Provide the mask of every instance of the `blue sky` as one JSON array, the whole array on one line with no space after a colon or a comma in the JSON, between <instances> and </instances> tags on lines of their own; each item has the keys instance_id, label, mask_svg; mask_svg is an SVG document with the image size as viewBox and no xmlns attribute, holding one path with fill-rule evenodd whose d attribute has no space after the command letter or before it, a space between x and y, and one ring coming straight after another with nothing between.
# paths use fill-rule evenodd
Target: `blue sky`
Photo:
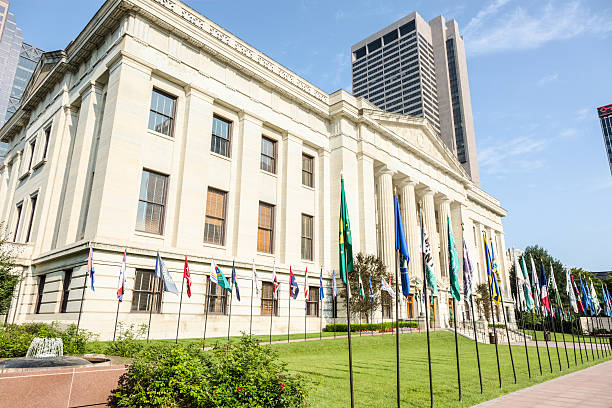
<instances>
[{"instance_id":1,"label":"blue sky","mask_svg":"<svg viewBox=\"0 0 612 408\"><path fill-rule=\"evenodd\" d=\"M350 46L356 42L415 10L428 20L440 14L456 19L465 38L482 187L499 199L508 212L504 222L507 246L521 248L538 243L567 265L593 270L612 270L612 179L606 158L601 131L595 108L612 102L611 65L612 4L608 0L570 1L489 0L407 1L340 0L258 1L186 0L189 5L252 45L326 91L331 92L341 88L351 91ZM27 41L46 50L63 49L80 31L102 3L98 0L13 0L11 7Z\"/></svg>"}]
</instances>

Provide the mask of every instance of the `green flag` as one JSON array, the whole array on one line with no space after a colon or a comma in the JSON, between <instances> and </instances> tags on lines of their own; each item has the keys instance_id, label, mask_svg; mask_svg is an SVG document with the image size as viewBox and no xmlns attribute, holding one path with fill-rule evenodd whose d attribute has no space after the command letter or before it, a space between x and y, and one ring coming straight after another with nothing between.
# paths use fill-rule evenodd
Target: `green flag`
<instances>
[{"instance_id":1,"label":"green flag","mask_svg":"<svg viewBox=\"0 0 612 408\"><path fill-rule=\"evenodd\" d=\"M455 300L460 301L460 292L458 276L459 270L459 260L452 233L450 221L450 217L447 217L448 231L448 240L449 262L450 288L451 295Z\"/></svg>"},{"instance_id":2,"label":"green flag","mask_svg":"<svg viewBox=\"0 0 612 408\"><path fill-rule=\"evenodd\" d=\"M359 288L360 296L363 298L361 299L365 299L365 295L363 283L361 278L361 274L360 273L358 274L359 280Z\"/></svg>"},{"instance_id":3,"label":"green flag","mask_svg":"<svg viewBox=\"0 0 612 408\"><path fill-rule=\"evenodd\" d=\"M352 239L351 236L349 219L347 206L344 187L344 181L341 177L341 200L339 224L339 258L341 277L344 284L348 285L348 274L353 271Z\"/></svg>"}]
</instances>

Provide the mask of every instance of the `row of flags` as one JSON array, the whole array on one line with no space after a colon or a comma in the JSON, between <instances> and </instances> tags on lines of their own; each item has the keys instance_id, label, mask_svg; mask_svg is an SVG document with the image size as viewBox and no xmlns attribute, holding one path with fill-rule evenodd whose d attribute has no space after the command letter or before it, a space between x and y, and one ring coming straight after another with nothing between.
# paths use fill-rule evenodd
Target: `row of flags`
<instances>
[{"instance_id":1,"label":"row of flags","mask_svg":"<svg viewBox=\"0 0 612 408\"><path fill-rule=\"evenodd\" d=\"M517 306L519 310L528 312L533 311L544 316L554 316L559 315L563 320L568 319L568 314L564 312L564 308L560 296L551 261L548 280L543 262L540 266L540 271L538 275L533 257L529 256L531 267L531 282L523 253L519 258L514 259L517 283ZM606 286L602 285L602 303L599 299L592 281L587 284L579 277L580 289L569 270L565 268L566 280L566 292L569 298L571 307L574 313L581 313L596 316L603 312L607 317L612 317L612 299ZM554 292L554 300L550 296L550 291Z\"/></svg>"}]
</instances>

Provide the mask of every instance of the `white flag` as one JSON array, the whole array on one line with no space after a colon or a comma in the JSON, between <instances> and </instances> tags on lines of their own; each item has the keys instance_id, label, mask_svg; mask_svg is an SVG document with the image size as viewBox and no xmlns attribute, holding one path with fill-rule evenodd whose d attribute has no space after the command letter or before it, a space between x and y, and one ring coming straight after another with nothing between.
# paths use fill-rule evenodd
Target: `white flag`
<instances>
[{"instance_id":1,"label":"white flag","mask_svg":"<svg viewBox=\"0 0 612 408\"><path fill-rule=\"evenodd\" d=\"M211 270L209 276L211 282L218 285L217 272L216 273L217 266L215 262L213 258L211 261Z\"/></svg>"},{"instance_id":2,"label":"white flag","mask_svg":"<svg viewBox=\"0 0 612 408\"><path fill-rule=\"evenodd\" d=\"M256 291L256 295L259 296L260 294L259 288L259 284L257 272L255 266L254 262L253 260L252 271L252 277L253 283L255 287Z\"/></svg>"}]
</instances>

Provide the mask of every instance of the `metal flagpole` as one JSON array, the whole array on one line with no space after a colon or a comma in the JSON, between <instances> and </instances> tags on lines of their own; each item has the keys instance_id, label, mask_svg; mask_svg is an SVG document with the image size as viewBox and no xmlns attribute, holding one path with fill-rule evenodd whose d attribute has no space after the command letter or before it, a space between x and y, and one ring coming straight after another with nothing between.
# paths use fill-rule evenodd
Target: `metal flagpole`
<instances>
[{"instance_id":1,"label":"metal flagpole","mask_svg":"<svg viewBox=\"0 0 612 408\"><path fill-rule=\"evenodd\" d=\"M590 331L588 317L586 314L586 310L585 313L585 319L587 327L586 339L583 333L583 337L585 344L585 348L586 346L586 341L587 337L589 341L589 347L591 351L591 354L592 360L595 360L594 346L593 348L592 344L592 340L590 336Z\"/></svg>"},{"instance_id":2,"label":"metal flagpole","mask_svg":"<svg viewBox=\"0 0 612 408\"><path fill-rule=\"evenodd\" d=\"M517 382L515 368L510 340L509 331L505 309L505 307L503 301L503 290L500 289L499 294L500 292L502 314L503 314L504 319L504 323L505 329L507 336L508 346L513 372L514 379L515 385Z\"/></svg>"},{"instance_id":3,"label":"metal flagpole","mask_svg":"<svg viewBox=\"0 0 612 408\"><path fill-rule=\"evenodd\" d=\"M305 306L304 325L304 341L308 340L307 339L307 323L308 305L308 300L309 299L305 298Z\"/></svg>"},{"instance_id":4,"label":"metal flagpole","mask_svg":"<svg viewBox=\"0 0 612 408\"><path fill-rule=\"evenodd\" d=\"M115 321L114 330L113 341L115 341L116 337L117 326L118 320L119 309L121 302L118 298L117 302L117 306L116 317Z\"/></svg>"},{"instance_id":5,"label":"metal flagpole","mask_svg":"<svg viewBox=\"0 0 612 408\"><path fill-rule=\"evenodd\" d=\"M559 368L560 366L560 371L562 371L562 367L560 359L560 355L559 353L557 340L556 335L556 329L555 320L553 316L552 315L552 304L551 306L551 315L549 316L551 323L553 331L553 334L555 345L556 350L558 358Z\"/></svg>"},{"instance_id":6,"label":"metal flagpole","mask_svg":"<svg viewBox=\"0 0 612 408\"><path fill-rule=\"evenodd\" d=\"M291 303L291 291L292 293L291 284L291 280L290 278L289 285L289 295L288 316L288 320L287 339L288 344L290 340L290 321Z\"/></svg>"},{"instance_id":7,"label":"metal flagpole","mask_svg":"<svg viewBox=\"0 0 612 408\"><path fill-rule=\"evenodd\" d=\"M86 288L87 278L89 271L86 271L84 281L83 287L82 294L79 311L77 325L77 334L79 329L80 325L81 318L84 300L85 292ZM7 311L7 315L8 317L8 313Z\"/></svg>"},{"instance_id":8,"label":"metal flagpole","mask_svg":"<svg viewBox=\"0 0 612 408\"><path fill-rule=\"evenodd\" d=\"M252 337L252 329L253 309L253 294L254 280L254 276L252 275L251 295L250 308L250 321L249 332L249 336Z\"/></svg>"},{"instance_id":9,"label":"metal flagpole","mask_svg":"<svg viewBox=\"0 0 612 408\"><path fill-rule=\"evenodd\" d=\"M531 378L530 364L529 355L527 347L526 337L525 330L525 321L524 312L520 311L521 317L521 323L523 334L525 351L527 364L529 378Z\"/></svg>"},{"instance_id":10,"label":"metal flagpole","mask_svg":"<svg viewBox=\"0 0 612 408\"><path fill-rule=\"evenodd\" d=\"M499 359L497 339L495 323L494 309L493 306L492 293L491 286L492 282L488 282L487 286L488 286L490 302L491 314L493 325L493 331L495 342L495 347L497 364L498 372L499 387L501 388L502 386L501 373ZM488 277L489 281L491 278L490 271ZM488 259L488 253L484 255L486 255ZM489 261L487 258L487 263Z\"/></svg>"},{"instance_id":11,"label":"metal flagpole","mask_svg":"<svg viewBox=\"0 0 612 408\"><path fill-rule=\"evenodd\" d=\"M453 320L455 335L456 357L457 366L458 382L459 401L462 401L461 386L460 372L459 359L458 347L457 336L456 313L456 304L454 296L453 299Z\"/></svg>"},{"instance_id":12,"label":"metal flagpole","mask_svg":"<svg viewBox=\"0 0 612 408\"><path fill-rule=\"evenodd\" d=\"M230 337L231 319L232 311L233 295L233 291L234 290L230 291L230 303L229 307L228 324L227 340L229 344ZM230 286L231 288L231 283Z\"/></svg>"},{"instance_id":13,"label":"metal flagpole","mask_svg":"<svg viewBox=\"0 0 612 408\"><path fill-rule=\"evenodd\" d=\"M473 303L473 296L474 295L470 294L470 307L472 315L473 328L474 332L474 336L475 344L479 375L480 389L481 395L483 392L482 375L479 355L478 344L476 325Z\"/></svg>"},{"instance_id":14,"label":"metal flagpole","mask_svg":"<svg viewBox=\"0 0 612 408\"><path fill-rule=\"evenodd\" d=\"M323 311L323 307L321 296L319 293L319 311L320 329L320 340L322 340L322 327ZM321 290L321 289L322 288L318 289Z\"/></svg>"},{"instance_id":15,"label":"metal flagpole","mask_svg":"<svg viewBox=\"0 0 612 408\"><path fill-rule=\"evenodd\" d=\"M552 366L549 349L548 343L548 339L546 335L547 330L550 336L550 331L549 333L548 329L548 327L546 323L547 321L546 316L544 316L543 321L544 332L544 336L549 362L550 370L552 374L553 371Z\"/></svg>"},{"instance_id":16,"label":"metal flagpole","mask_svg":"<svg viewBox=\"0 0 612 408\"><path fill-rule=\"evenodd\" d=\"M607 356L608 354L608 345L607 347L602 337L598 337L602 351L602 356ZM597 327L601 332L603 329L603 328L601 320L596 315L596 319Z\"/></svg>"},{"instance_id":17,"label":"metal flagpole","mask_svg":"<svg viewBox=\"0 0 612 408\"><path fill-rule=\"evenodd\" d=\"M596 333L594 333L595 337L595 341L600 343L599 344L601 349L601 352L602 358L607 355L604 344L603 343L601 340L601 337L597 337ZM594 330L595 331L596 329L600 329L599 319L598 318L596 314L595 319L595 323L593 324Z\"/></svg>"},{"instance_id":18,"label":"metal flagpole","mask_svg":"<svg viewBox=\"0 0 612 408\"><path fill-rule=\"evenodd\" d=\"M273 316L275 313L275 298L274 283L271 284L273 285L272 292L272 303L270 313L270 323L269 340L269 344L271 344L272 340L272 332ZM279 299L278 292L276 295L278 300ZM277 292L281 291L278 287ZM263 296L263 287L262 289L262 298Z\"/></svg>"},{"instance_id":19,"label":"metal flagpole","mask_svg":"<svg viewBox=\"0 0 612 408\"><path fill-rule=\"evenodd\" d=\"M433 408L434 405L433 394L432 369L431 364L430 336L429 333L429 308L427 304L428 299L427 294L427 288L426 265L425 255L424 240L424 229L423 222L422 211L423 210L419 209L419 214L421 229L421 248L423 271L423 287L425 300L424 305L426 317L427 348L428 352L429 385L430 391L430 406Z\"/></svg>"},{"instance_id":20,"label":"metal flagpole","mask_svg":"<svg viewBox=\"0 0 612 408\"><path fill-rule=\"evenodd\" d=\"M180 321L182 305L183 296L184 286L184 282L185 280L183 275L182 283L180 300L179 307L177 323L177 330L176 335L175 344L178 344L179 329L180 325Z\"/></svg>"},{"instance_id":21,"label":"metal flagpole","mask_svg":"<svg viewBox=\"0 0 612 408\"><path fill-rule=\"evenodd\" d=\"M533 330L533 334L536 344L536 348L537 352L538 360L540 375L542 375L542 370L541 361L537 336L536 330L535 317L533 310L531 310L532 324ZM536 303L537 305L537 302L533 302Z\"/></svg>"},{"instance_id":22,"label":"metal flagpole","mask_svg":"<svg viewBox=\"0 0 612 408\"><path fill-rule=\"evenodd\" d=\"M593 339L594 329L593 322L591 321L589 326L589 320L587 316L587 329L589 332L589 342L592 350L593 348ZM596 339L595 342L595 349L597 353L597 357L599 360L599 349ZM595 358L593 355L593 359Z\"/></svg>"},{"instance_id":23,"label":"metal flagpole","mask_svg":"<svg viewBox=\"0 0 612 408\"><path fill-rule=\"evenodd\" d=\"M589 362L588 352L586 343L586 339L584 335L584 328L583 330L581 319L579 315L578 324L579 328L579 332L582 333L582 341L584 345L585 354L586 356L587 362ZM593 356L594 354L592 348L591 349ZM586 311L585 313L585 318L586 316Z\"/></svg>"},{"instance_id":24,"label":"metal flagpole","mask_svg":"<svg viewBox=\"0 0 612 408\"><path fill-rule=\"evenodd\" d=\"M149 318L147 336L147 344L149 341L150 332L152 315L153 307L153 295L154 294L150 293L148 295L148 300L150 300L149 309L150 309L149 314ZM153 288L155 289L155 284L157 283L154 278Z\"/></svg>"},{"instance_id":25,"label":"metal flagpole","mask_svg":"<svg viewBox=\"0 0 612 408\"><path fill-rule=\"evenodd\" d=\"M562 336L564 347L565 352L566 356L567 367L569 370L570 366L569 361L569 357L567 352L567 348L565 338L565 331L564 320L562 317L564 313L564 311L565 310L561 309L560 321L562 332Z\"/></svg>"},{"instance_id":26,"label":"metal flagpole","mask_svg":"<svg viewBox=\"0 0 612 408\"><path fill-rule=\"evenodd\" d=\"M572 340L575 358L575 364L577 367L577 363L576 344L574 334L574 319L571 313L571 311L569 311L569 315L570 319L571 327ZM581 364L583 364L582 350L580 346L580 341L578 338L578 346L580 354L581 360Z\"/></svg>"},{"instance_id":27,"label":"metal flagpole","mask_svg":"<svg viewBox=\"0 0 612 408\"><path fill-rule=\"evenodd\" d=\"M350 296L350 283L347 275L347 294L346 298L347 318L347 331L349 358L350 389L351 403L351 408L354 408L354 392L353 381L352 358L351 334L350 315L350 304L349 300Z\"/></svg>"},{"instance_id":28,"label":"metal flagpole","mask_svg":"<svg viewBox=\"0 0 612 408\"><path fill-rule=\"evenodd\" d=\"M209 277L207 280L206 300L205 305L206 303L205 318L204 332L203 339L203 347L205 347L206 339L207 322L208 318L209 306L209 299L210 301L209 293L211 282Z\"/></svg>"},{"instance_id":29,"label":"metal flagpole","mask_svg":"<svg viewBox=\"0 0 612 408\"><path fill-rule=\"evenodd\" d=\"M332 307L335 307L335 310L332 310L333 317L334 333L334 339L336 339L336 333L337 329L336 324L337 306L337 299L335 295L334 297L333 290L332 288L332 294L333 302Z\"/></svg>"},{"instance_id":30,"label":"metal flagpole","mask_svg":"<svg viewBox=\"0 0 612 408\"><path fill-rule=\"evenodd\" d=\"M396 290L395 303L396 337L395 335L396 355L396 393L397 407L400 408L400 371L399 348L399 289L398 280L399 258L399 250L396 250L395 263L395 284Z\"/></svg>"}]
</instances>

